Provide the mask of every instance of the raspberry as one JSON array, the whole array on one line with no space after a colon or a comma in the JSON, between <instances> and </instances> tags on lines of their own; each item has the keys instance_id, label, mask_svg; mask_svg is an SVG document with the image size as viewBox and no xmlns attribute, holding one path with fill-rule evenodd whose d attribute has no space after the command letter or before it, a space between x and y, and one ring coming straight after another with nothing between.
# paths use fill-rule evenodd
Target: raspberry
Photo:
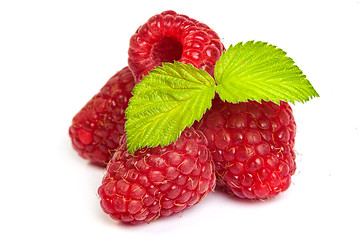
<instances>
[{"instance_id":1,"label":"raspberry","mask_svg":"<svg viewBox=\"0 0 360 240\"><path fill-rule=\"evenodd\" d=\"M296 129L296 125L290 105L286 102L282 102L278 105L272 102L263 101L260 103L252 101L235 104L223 102L218 98L214 98L213 107L207 112L199 123L195 123L194 127L204 132L209 142L209 148L212 153L215 164L216 173L219 186L241 198L260 199L277 195L279 192L284 191L290 186L292 176L296 169L294 148L294 144Z\"/></svg>"},{"instance_id":2,"label":"raspberry","mask_svg":"<svg viewBox=\"0 0 360 240\"><path fill-rule=\"evenodd\" d=\"M99 188L98 193L101 199L100 204L105 213L109 214L113 219L134 224L136 223L149 222L154 220L161 216L168 216L181 211L200 202L204 197L212 191L215 185L215 177L214 168L210 151L207 147L207 140L201 132L187 127L176 142L164 147L146 148L135 151L134 156L130 155L126 147L126 134L121 139L118 148L107 166L107 171Z\"/></svg>"},{"instance_id":3,"label":"raspberry","mask_svg":"<svg viewBox=\"0 0 360 240\"><path fill-rule=\"evenodd\" d=\"M129 99L132 95L131 92L135 84L131 71L126 67L125 67L108 80L108 81L101 89L75 116L69 129L69 134L72 141L73 148L78 152L81 157L88 159L92 162L97 164L104 165L110 160L111 156L110 151L115 149L118 145L120 137L124 134L125 114L125 109L127 108Z\"/></svg>"},{"instance_id":4,"label":"raspberry","mask_svg":"<svg viewBox=\"0 0 360 240\"><path fill-rule=\"evenodd\" d=\"M145 24L138 28L135 34L131 37L130 42L128 64L135 77L137 83L151 70L165 62L172 62L175 60L186 64L191 63L194 67L206 70L209 74L213 75L214 71L214 65L219 58L223 51L224 47L216 33L206 25L184 15L180 15L173 11L165 11L150 18Z\"/></svg>"}]
</instances>

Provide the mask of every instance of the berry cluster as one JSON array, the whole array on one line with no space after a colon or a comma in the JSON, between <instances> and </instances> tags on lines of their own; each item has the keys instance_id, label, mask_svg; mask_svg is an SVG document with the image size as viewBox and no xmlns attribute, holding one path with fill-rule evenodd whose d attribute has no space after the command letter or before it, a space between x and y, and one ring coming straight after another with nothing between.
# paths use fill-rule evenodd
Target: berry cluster
<instances>
[{"instance_id":1,"label":"berry cluster","mask_svg":"<svg viewBox=\"0 0 360 240\"><path fill-rule=\"evenodd\" d=\"M73 146L80 156L90 160L90 162L107 166L107 171L98 190L102 209L114 219L124 222L137 223L153 221L159 217L174 214L198 203L215 188L215 183L226 191L241 198L262 199L276 195L290 186L291 178L296 169L294 147L296 126L290 105L284 101L277 104L267 101L258 102L252 101L235 104L223 102L217 96L213 101L212 108L192 127L187 127L176 141L168 146L138 149L131 155L127 148L127 138L124 130L126 109L134 86L153 69L163 63L176 61L191 64L195 67L206 71L213 77L215 64L225 49L217 34L205 24L173 11L166 11L152 17L136 31L130 40L128 66L114 75L103 87L74 117L69 132Z\"/></svg>"}]
</instances>

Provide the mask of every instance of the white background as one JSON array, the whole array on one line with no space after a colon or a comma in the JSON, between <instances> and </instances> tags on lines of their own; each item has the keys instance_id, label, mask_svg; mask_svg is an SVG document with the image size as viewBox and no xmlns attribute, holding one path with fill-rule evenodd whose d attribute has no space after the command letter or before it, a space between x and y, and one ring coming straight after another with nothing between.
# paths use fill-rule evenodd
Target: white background
<instances>
[{"instance_id":1,"label":"white background","mask_svg":"<svg viewBox=\"0 0 360 240\"><path fill-rule=\"evenodd\" d=\"M135 1L35 1L1 1L0 6L0 145L1 149L0 200L1 239L136 239L215 239L324 239L332 237L338 239L360 239L359 227L360 203L360 118L359 114L360 46L360 0L318 1L239 1ZM78 156L71 146L68 131L72 118L115 72L127 65L128 40L137 28L153 15L169 9L174 10L203 22L213 28L222 39L226 47L242 41L255 40L267 41L285 50L307 76L321 97L304 104L296 104L293 108L298 127L296 141L297 167L290 190L273 199L264 201L246 201L234 198L217 191L209 195L204 201L180 214L161 219L155 222L138 226L130 226L117 223L102 212L96 193L105 170L93 166Z\"/></svg>"}]
</instances>

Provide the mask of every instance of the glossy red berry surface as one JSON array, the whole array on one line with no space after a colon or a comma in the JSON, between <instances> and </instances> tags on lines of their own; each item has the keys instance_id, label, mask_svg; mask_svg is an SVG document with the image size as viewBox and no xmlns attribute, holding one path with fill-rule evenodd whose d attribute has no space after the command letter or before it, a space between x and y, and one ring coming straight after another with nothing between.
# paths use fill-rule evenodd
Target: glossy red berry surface
<instances>
[{"instance_id":1,"label":"glossy red berry surface","mask_svg":"<svg viewBox=\"0 0 360 240\"><path fill-rule=\"evenodd\" d=\"M294 146L296 126L291 107L288 103L282 102L278 105L272 102L263 101L260 103L253 101L235 104L222 102L219 98L215 98L212 108L206 113L200 122L193 125L202 131L209 141L209 147L212 153L215 164L216 173L219 186L241 198L265 198L276 195L280 192L285 191L290 185L292 176L296 169Z\"/></svg>"},{"instance_id":2,"label":"glossy red berry surface","mask_svg":"<svg viewBox=\"0 0 360 240\"><path fill-rule=\"evenodd\" d=\"M107 167L107 171L98 190L102 209L114 219L124 222L135 223L150 222L162 216L168 216L172 214L177 213L198 203L208 194L212 191L215 185L215 173L211 155L207 147L207 140L201 132L188 127L182 133L180 137L177 141L163 148L159 147L137 150L134 154L134 156L130 155L126 147L126 134L120 140L120 146L110 161Z\"/></svg>"},{"instance_id":3,"label":"glossy red berry surface","mask_svg":"<svg viewBox=\"0 0 360 240\"><path fill-rule=\"evenodd\" d=\"M187 16L179 14L173 11L165 11L150 18L145 24L138 28L135 34L131 37L130 42L128 64L130 69L134 74L137 83L151 70L165 62L172 62L175 60L184 63L191 63L194 67L206 70L209 74L213 75L214 71L214 66L216 62L220 57L224 49L219 37L215 32L206 25Z\"/></svg>"},{"instance_id":4,"label":"glossy red berry surface","mask_svg":"<svg viewBox=\"0 0 360 240\"><path fill-rule=\"evenodd\" d=\"M124 134L125 114L125 109L127 108L129 99L132 95L131 92L135 84L133 76L128 67L125 67L108 80L108 81L101 89L74 117L72 121L72 124L69 129L69 133L73 147L79 154L83 158L88 159L92 162L97 164L104 165L110 160L111 156L110 152L117 148L120 137Z\"/></svg>"}]
</instances>

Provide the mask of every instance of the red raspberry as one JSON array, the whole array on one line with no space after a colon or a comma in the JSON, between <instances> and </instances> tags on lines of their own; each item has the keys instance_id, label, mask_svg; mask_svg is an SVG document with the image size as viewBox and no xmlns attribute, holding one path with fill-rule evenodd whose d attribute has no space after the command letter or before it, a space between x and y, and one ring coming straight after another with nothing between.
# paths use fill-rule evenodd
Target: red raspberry
<instances>
[{"instance_id":1,"label":"red raspberry","mask_svg":"<svg viewBox=\"0 0 360 240\"><path fill-rule=\"evenodd\" d=\"M199 202L208 194L212 191L215 185L215 177L214 168L210 151L207 147L207 141L204 135L199 131L187 127L176 142L165 147L145 148L136 151L134 156L130 155L126 147L126 134L122 137L119 144L120 146L108 164L107 171L99 188L98 193L101 199L101 206L105 213L109 214L113 219L125 222L134 223L148 222L156 219L161 216L168 216L172 214L177 213Z\"/></svg>"},{"instance_id":2,"label":"red raspberry","mask_svg":"<svg viewBox=\"0 0 360 240\"><path fill-rule=\"evenodd\" d=\"M292 176L296 169L294 147L294 143L296 130L296 126L290 105L286 102L282 102L278 105L272 102L263 101L260 103L253 101L235 104L222 102L218 97L213 102L213 106L204 116L200 123L196 123L195 127L203 131L209 142L209 147L212 152L219 186L241 198L265 198L277 195L279 192L284 191L290 186Z\"/></svg>"},{"instance_id":3,"label":"red raspberry","mask_svg":"<svg viewBox=\"0 0 360 240\"><path fill-rule=\"evenodd\" d=\"M108 162L111 157L110 151L115 149L118 145L119 139L123 134L125 121L124 117L126 108L127 108L129 99L132 95L131 92L135 84L131 71L126 67L125 67L108 80L108 81L101 89L75 116L69 129L69 134L71 138L73 147L79 154L82 158L89 159L91 162L103 165Z\"/></svg>"},{"instance_id":4,"label":"red raspberry","mask_svg":"<svg viewBox=\"0 0 360 240\"><path fill-rule=\"evenodd\" d=\"M214 71L214 66L216 62L220 57L224 49L224 47L216 33L206 25L184 15L180 15L173 11L165 11L150 18L145 24L141 26L131 38L130 43L128 64L130 69L134 74L137 83L151 70L165 62L172 62L175 60L184 63L191 63L194 67L206 70L209 74L213 75Z\"/></svg>"}]
</instances>

